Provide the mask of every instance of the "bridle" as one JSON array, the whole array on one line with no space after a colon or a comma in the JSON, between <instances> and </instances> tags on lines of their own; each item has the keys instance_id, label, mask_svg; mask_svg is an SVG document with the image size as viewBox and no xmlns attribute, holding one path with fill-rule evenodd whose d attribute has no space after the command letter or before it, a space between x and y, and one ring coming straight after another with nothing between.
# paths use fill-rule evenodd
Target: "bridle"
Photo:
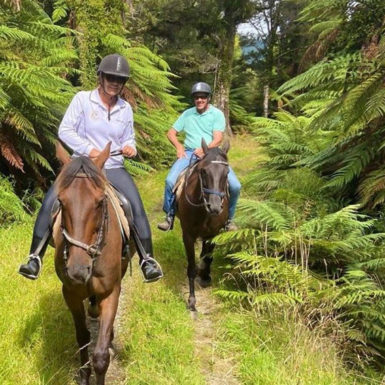
<instances>
[{"instance_id":1,"label":"bridle","mask_svg":"<svg viewBox=\"0 0 385 385\"><path fill-rule=\"evenodd\" d=\"M227 191L219 191L205 187L202 179L201 170L198 170L198 174L200 185L200 200L202 200L202 203L193 203L189 197L187 191L187 185L188 179L191 174L191 170L196 164L192 164L193 158L191 156L188 168L186 173L184 191L187 202L191 205L196 207L200 207L204 206L207 212L210 213L209 206L207 201L206 196L211 194L219 196L223 203L223 199L227 196ZM228 162L219 160L212 160L207 163L221 164L227 166L229 166ZM200 160L201 162L204 158Z\"/></svg>"},{"instance_id":2,"label":"bridle","mask_svg":"<svg viewBox=\"0 0 385 385\"><path fill-rule=\"evenodd\" d=\"M86 251L91 258L94 264L98 257L100 256L103 245L104 238L107 231L108 217L107 200L107 196L105 195L102 201L102 208L101 223L97 235L96 241L90 245L80 241L70 236L64 226L63 219L63 214L62 217L61 225L60 229L65 241L63 254L63 258L66 265L68 259L68 254L70 245L81 248ZM80 173L75 176L75 178L81 177L80 178L88 177L86 174Z\"/></svg>"}]
</instances>

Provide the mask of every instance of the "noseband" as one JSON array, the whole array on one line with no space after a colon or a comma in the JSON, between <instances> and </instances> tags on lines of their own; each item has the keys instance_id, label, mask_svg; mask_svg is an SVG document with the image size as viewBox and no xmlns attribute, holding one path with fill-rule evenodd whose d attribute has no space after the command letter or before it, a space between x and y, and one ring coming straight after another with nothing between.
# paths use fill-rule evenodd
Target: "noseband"
<instances>
[{"instance_id":1,"label":"noseband","mask_svg":"<svg viewBox=\"0 0 385 385\"><path fill-rule=\"evenodd\" d=\"M191 158L187 173L186 174L184 192L185 190L185 197L188 203L193 206L198 207L204 206L207 212L210 212L208 207L208 203L206 199L205 194L212 194L221 197L222 202L227 193L226 192L218 191L213 189L205 188L203 182L202 178L201 173L199 170L198 173L200 183L200 187L201 191L200 198L204 202L196 204L192 202L188 196L186 186L187 188L187 182L188 178L190 175L192 158ZM209 161L209 163L217 164L221 164L227 166L229 166L228 162L219 160L211 160L213 161Z\"/></svg>"},{"instance_id":2,"label":"noseband","mask_svg":"<svg viewBox=\"0 0 385 385\"><path fill-rule=\"evenodd\" d=\"M63 254L64 262L67 263L68 257L69 246L75 246L81 248L86 251L91 258L94 263L101 253L101 249L103 245L103 242L105 234L106 225L108 222L107 197L108 196L104 196L102 203L102 219L101 224L99 228L96 240L93 244L89 245L77 240L70 236L64 226L63 219L62 215L61 232L65 240L65 244ZM79 174L75 177L88 177L84 174Z\"/></svg>"}]
</instances>

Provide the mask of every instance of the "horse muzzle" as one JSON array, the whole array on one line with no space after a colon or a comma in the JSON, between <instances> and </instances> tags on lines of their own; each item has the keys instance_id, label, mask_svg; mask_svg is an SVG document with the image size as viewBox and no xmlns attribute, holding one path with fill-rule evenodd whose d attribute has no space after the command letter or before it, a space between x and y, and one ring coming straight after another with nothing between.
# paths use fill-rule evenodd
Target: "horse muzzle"
<instances>
[{"instance_id":1,"label":"horse muzzle","mask_svg":"<svg viewBox=\"0 0 385 385\"><path fill-rule=\"evenodd\" d=\"M214 195L210 195L209 199L205 201L205 206L208 213L212 215L218 215L222 212L223 208L223 198L219 197L221 196Z\"/></svg>"},{"instance_id":2,"label":"horse muzzle","mask_svg":"<svg viewBox=\"0 0 385 385\"><path fill-rule=\"evenodd\" d=\"M66 266L65 271L66 269L66 274L71 281L76 284L81 285L86 285L89 280L92 274L92 265L73 264L73 265Z\"/></svg>"}]
</instances>

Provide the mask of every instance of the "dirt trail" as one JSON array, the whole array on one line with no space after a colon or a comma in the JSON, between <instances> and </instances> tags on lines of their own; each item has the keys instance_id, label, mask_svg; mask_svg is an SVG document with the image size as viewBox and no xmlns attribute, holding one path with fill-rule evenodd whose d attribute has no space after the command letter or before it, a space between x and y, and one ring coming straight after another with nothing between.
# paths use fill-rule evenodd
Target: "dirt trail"
<instances>
[{"instance_id":1,"label":"dirt trail","mask_svg":"<svg viewBox=\"0 0 385 385\"><path fill-rule=\"evenodd\" d=\"M212 288L201 288L196 284L197 313L193 313L195 336L194 335L195 353L201 364L201 371L206 380L206 385L241 385L236 376L236 368L232 357L223 357L218 351L216 340L217 329L215 319L218 315L219 311L219 304L216 300L212 292ZM187 284L184 288L184 292L189 293Z\"/></svg>"}]
</instances>

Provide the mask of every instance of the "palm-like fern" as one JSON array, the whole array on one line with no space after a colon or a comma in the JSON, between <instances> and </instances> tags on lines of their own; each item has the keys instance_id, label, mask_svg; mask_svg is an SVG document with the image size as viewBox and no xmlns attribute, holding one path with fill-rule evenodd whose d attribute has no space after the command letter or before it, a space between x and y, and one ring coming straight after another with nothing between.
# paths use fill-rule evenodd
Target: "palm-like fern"
<instances>
[{"instance_id":1,"label":"palm-like fern","mask_svg":"<svg viewBox=\"0 0 385 385\"><path fill-rule=\"evenodd\" d=\"M0 13L1 26L0 32L0 149L3 160L9 165L21 170L26 168L34 170L38 175L41 167L51 169L46 153L42 152L42 147L52 142L60 116L74 91L72 86L65 78L66 74L75 73L70 68L69 64L76 60L76 53L71 47L71 38L67 29L53 25L49 18L37 3L26 0L19 11L15 11L9 4L2 6Z\"/></svg>"},{"instance_id":2,"label":"palm-like fern","mask_svg":"<svg viewBox=\"0 0 385 385\"><path fill-rule=\"evenodd\" d=\"M336 188L342 193L346 193L347 187L361 194L363 204L377 205L384 202L384 192L381 187L381 182L376 171L384 156L383 141L385 125L385 90L384 86L385 72L385 62L381 43L376 57L368 58L360 53L345 55L332 60L325 60L314 66L304 73L282 85L279 90L284 94L293 96L291 103L305 107L316 102L321 95L325 102L320 110L315 111L307 128L309 134L314 137L317 133L329 133L329 141L324 141L319 150L299 161L296 165L305 165L321 172L330 178L327 187ZM373 191L367 186L374 186ZM300 90L302 94L297 95Z\"/></svg>"},{"instance_id":3,"label":"palm-like fern","mask_svg":"<svg viewBox=\"0 0 385 385\"><path fill-rule=\"evenodd\" d=\"M141 159L146 161L155 166L170 162L173 157L165 132L169 129L177 115L177 110L182 108L183 105L179 102L177 98L170 93L172 86L170 80L174 75L169 72L168 64L162 59L144 46L132 46L125 38L111 34L100 40L104 47L104 52L118 52L125 56L129 61L131 69L132 75L124 91L124 96L133 106L135 113L135 124L137 135L138 148Z\"/></svg>"}]
</instances>

